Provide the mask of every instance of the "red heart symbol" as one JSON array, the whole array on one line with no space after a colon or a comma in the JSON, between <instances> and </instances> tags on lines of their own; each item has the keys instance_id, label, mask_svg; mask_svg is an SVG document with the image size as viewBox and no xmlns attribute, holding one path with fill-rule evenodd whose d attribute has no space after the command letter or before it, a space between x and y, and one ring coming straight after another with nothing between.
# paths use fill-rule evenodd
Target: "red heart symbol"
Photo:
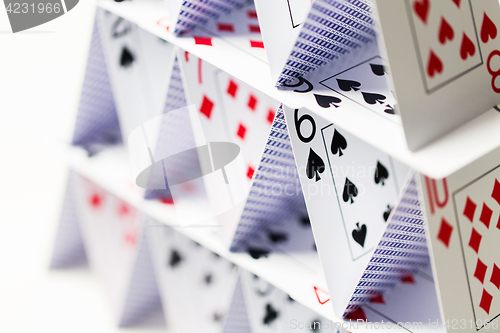
<instances>
[{"instance_id":1,"label":"red heart symbol","mask_svg":"<svg viewBox=\"0 0 500 333\"><path fill-rule=\"evenodd\" d=\"M451 41L454 37L454 31L450 24L446 21L444 17L442 17L441 23L439 31L439 39L440 43L444 45L445 44L447 39Z\"/></svg>"},{"instance_id":2,"label":"red heart symbol","mask_svg":"<svg viewBox=\"0 0 500 333\"><path fill-rule=\"evenodd\" d=\"M443 64L439 57L431 50L430 53L427 66L427 73L430 78L435 77L433 76L437 73L435 72L440 73L443 71Z\"/></svg>"},{"instance_id":3,"label":"red heart symbol","mask_svg":"<svg viewBox=\"0 0 500 333\"><path fill-rule=\"evenodd\" d=\"M456 7L460 8L460 4L461 0L451 0L458 6Z\"/></svg>"},{"instance_id":4,"label":"red heart symbol","mask_svg":"<svg viewBox=\"0 0 500 333\"><path fill-rule=\"evenodd\" d=\"M461 58L464 60L466 60L469 55L472 56L475 54L475 46L472 41L468 38L466 34L464 32L461 45L460 52Z\"/></svg>"},{"instance_id":5,"label":"red heart symbol","mask_svg":"<svg viewBox=\"0 0 500 333\"><path fill-rule=\"evenodd\" d=\"M415 12L425 24L427 23L427 19L429 11L430 4L429 0L420 0L422 1L418 1L414 2L413 8Z\"/></svg>"},{"instance_id":6,"label":"red heart symbol","mask_svg":"<svg viewBox=\"0 0 500 333\"><path fill-rule=\"evenodd\" d=\"M481 39L483 43L487 43L490 36L492 38L490 39L495 39L497 35L497 29L495 25L489 17L484 13L483 21L481 29Z\"/></svg>"}]
</instances>

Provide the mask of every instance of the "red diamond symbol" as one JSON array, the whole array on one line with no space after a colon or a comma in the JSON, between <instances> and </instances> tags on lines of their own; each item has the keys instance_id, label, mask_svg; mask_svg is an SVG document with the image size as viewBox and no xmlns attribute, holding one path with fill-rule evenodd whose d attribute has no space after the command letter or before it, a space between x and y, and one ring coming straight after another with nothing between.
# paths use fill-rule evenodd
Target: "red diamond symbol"
<instances>
[{"instance_id":1,"label":"red diamond symbol","mask_svg":"<svg viewBox=\"0 0 500 333\"><path fill-rule=\"evenodd\" d=\"M233 80L230 80L227 90L227 93L233 97L233 98L235 97L237 92L238 86Z\"/></svg>"},{"instance_id":2,"label":"red diamond symbol","mask_svg":"<svg viewBox=\"0 0 500 333\"><path fill-rule=\"evenodd\" d=\"M261 32L260 27L259 25L249 24L249 31L253 33L259 33Z\"/></svg>"},{"instance_id":3,"label":"red diamond symbol","mask_svg":"<svg viewBox=\"0 0 500 333\"><path fill-rule=\"evenodd\" d=\"M208 119L210 119L214 104L209 98L204 95L203 98L202 104L200 110L201 113L205 115Z\"/></svg>"},{"instance_id":4,"label":"red diamond symbol","mask_svg":"<svg viewBox=\"0 0 500 333\"><path fill-rule=\"evenodd\" d=\"M237 132L237 136L238 136L242 139L244 139L246 133L246 129L244 125L243 127L243 124L239 124L239 126Z\"/></svg>"},{"instance_id":5,"label":"red diamond symbol","mask_svg":"<svg viewBox=\"0 0 500 333\"><path fill-rule=\"evenodd\" d=\"M499 219L497 223L497 228L500 229L500 217L499 215Z\"/></svg>"},{"instance_id":6,"label":"red diamond symbol","mask_svg":"<svg viewBox=\"0 0 500 333\"><path fill-rule=\"evenodd\" d=\"M102 201L102 199L100 195L98 194L93 194L91 198L90 197L90 202L93 207L99 207L101 205Z\"/></svg>"},{"instance_id":7,"label":"red diamond symbol","mask_svg":"<svg viewBox=\"0 0 500 333\"><path fill-rule=\"evenodd\" d=\"M374 303L385 304L385 300L383 299L382 295L379 295L370 300L371 303Z\"/></svg>"},{"instance_id":8,"label":"red diamond symbol","mask_svg":"<svg viewBox=\"0 0 500 333\"><path fill-rule=\"evenodd\" d=\"M224 23L218 22L217 24L217 28L219 31L230 32L234 32L234 28L233 24L229 23Z\"/></svg>"},{"instance_id":9,"label":"red diamond symbol","mask_svg":"<svg viewBox=\"0 0 500 333\"><path fill-rule=\"evenodd\" d=\"M488 315L489 313L491 304L493 297L484 289L483 288L483 293L481 299L479 307L480 306Z\"/></svg>"},{"instance_id":10,"label":"red diamond symbol","mask_svg":"<svg viewBox=\"0 0 500 333\"><path fill-rule=\"evenodd\" d=\"M453 227L443 218L441 222L441 225L438 234L437 238L442 241L447 248L449 247L449 243L451 238L452 230L453 232Z\"/></svg>"},{"instance_id":11,"label":"red diamond symbol","mask_svg":"<svg viewBox=\"0 0 500 333\"><path fill-rule=\"evenodd\" d=\"M195 36L193 37L196 45L203 45L212 46L212 38L210 37L199 37Z\"/></svg>"},{"instance_id":12,"label":"red diamond symbol","mask_svg":"<svg viewBox=\"0 0 500 333\"><path fill-rule=\"evenodd\" d=\"M401 281L402 283L415 284L415 281L413 275L409 274L411 275L408 275L402 278Z\"/></svg>"},{"instance_id":13,"label":"red diamond symbol","mask_svg":"<svg viewBox=\"0 0 500 333\"><path fill-rule=\"evenodd\" d=\"M253 167L251 166L249 166L247 172L247 174L246 174L249 179L251 179L253 176L255 171Z\"/></svg>"},{"instance_id":14,"label":"red diamond symbol","mask_svg":"<svg viewBox=\"0 0 500 333\"><path fill-rule=\"evenodd\" d=\"M130 211L130 210L127 204L122 202L119 207L118 210L118 214L119 216L123 216L127 215Z\"/></svg>"},{"instance_id":15,"label":"red diamond symbol","mask_svg":"<svg viewBox=\"0 0 500 333\"><path fill-rule=\"evenodd\" d=\"M478 259L474 275L483 285L484 281L484 280L487 269L487 267L478 257Z\"/></svg>"},{"instance_id":16,"label":"red diamond symbol","mask_svg":"<svg viewBox=\"0 0 500 333\"><path fill-rule=\"evenodd\" d=\"M474 214L477 206L468 196L467 199L463 214L472 222L474 217Z\"/></svg>"},{"instance_id":17,"label":"red diamond symbol","mask_svg":"<svg viewBox=\"0 0 500 333\"><path fill-rule=\"evenodd\" d=\"M275 116L275 112L273 110L269 110L268 113L267 117L267 121L272 124L273 121Z\"/></svg>"},{"instance_id":18,"label":"red diamond symbol","mask_svg":"<svg viewBox=\"0 0 500 333\"><path fill-rule=\"evenodd\" d=\"M482 236L477 232L475 228L473 228L469 243L469 246L477 253L478 253Z\"/></svg>"},{"instance_id":19,"label":"red diamond symbol","mask_svg":"<svg viewBox=\"0 0 500 333\"><path fill-rule=\"evenodd\" d=\"M493 191L491 196L492 196L493 200L494 198L500 205L500 184L497 179L496 181L495 179L495 183Z\"/></svg>"},{"instance_id":20,"label":"red diamond symbol","mask_svg":"<svg viewBox=\"0 0 500 333\"><path fill-rule=\"evenodd\" d=\"M250 40L250 46L253 48L264 48L264 45L262 41L258 41Z\"/></svg>"},{"instance_id":21,"label":"red diamond symbol","mask_svg":"<svg viewBox=\"0 0 500 333\"><path fill-rule=\"evenodd\" d=\"M493 266L493 271L490 280L491 283L497 287L497 289L500 289L500 269L495 263Z\"/></svg>"},{"instance_id":22,"label":"red diamond symbol","mask_svg":"<svg viewBox=\"0 0 500 333\"><path fill-rule=\"evenodd\" d=\"M258 19L257 18L257 14L255 10L248 10L247 12L247 16L250 18Z\"/></svg>"},{"instance_id":23,"label":"red diamond symbol","mask_svg":"<svg viewBox=\"0 0 500 333\"><path fill-rule=\"evenodd\" d=\"M256 97L254 95L250 94L249 97L249 99L247 104L250 109L254 111L255 111L256 107L257 101Z\"/></svg>"},{"instance_id":24,"label":"red diamond symbol","mask_svg":"<svg viewBox=\"0 0 500 333\"><path fill-rule=\"evenodd\" d=\"M160 200L161 203L169 205L174 204L173 198L166 197L162 197Z\"/></svg>"},{"instance_id":25,"label":"red diamond symbol","mask_svg":"<svg viewBox=\"0 0 500 333\"><path fill-rule=\"evenodd\" d=\"M492 214L492 211L484 202L480 218L480 221L484 223L487 228L489 229L490 222Z\"/></svg>"}]
</instances>

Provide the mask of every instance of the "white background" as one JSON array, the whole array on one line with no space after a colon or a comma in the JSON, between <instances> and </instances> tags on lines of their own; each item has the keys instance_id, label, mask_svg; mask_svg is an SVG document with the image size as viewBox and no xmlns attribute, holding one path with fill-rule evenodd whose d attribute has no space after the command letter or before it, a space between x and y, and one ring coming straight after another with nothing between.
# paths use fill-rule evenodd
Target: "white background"
<instances>
[{"instance_id":1,"label":"white background","mask_svg":"<svg viewBox=\"0 0 500 333\"><path fill-rule=\"evenodd\" d=\"M126 332L150 332L165 331L161 318L156 320L156 325L123 330L117 329L113 320L108 300L99 283L86 267L76 269L52 271L48 268L67 175L66 152L71 137L94 15L94 0L80 0L79 4L71 11L57 19L24 32L12 34L4 5L0 3L0 249L0 332Z\"/></svg>"}]
</instances>

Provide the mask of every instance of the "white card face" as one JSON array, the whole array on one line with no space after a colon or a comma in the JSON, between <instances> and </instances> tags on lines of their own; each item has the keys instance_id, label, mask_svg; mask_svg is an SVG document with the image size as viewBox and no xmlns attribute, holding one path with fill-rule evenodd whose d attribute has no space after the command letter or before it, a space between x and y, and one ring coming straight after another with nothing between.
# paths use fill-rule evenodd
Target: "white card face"
<instances>
[{"instance_id":1,"label":"white card face","mask_svg":"<svg viewBox=\"0 0 500 333\"><path fill-rule=\"evenodd\" d=\"M106 58L106 62L111 83L114 98L121 129L123 141L127 142L128 135L131 131L144 122L155 116L153 99L148 89L149 85L147 74L146 60L142 58L142 54L139 32L139 28L134 24L114 14L101 10L97 12L100 24L101 40Z\"/></svg>"},{"instance_id":2,"label":"white card face","mask_svg":"<svg viewBox=\"0 0 500 333\"><path fill-rule=\"evenodd\" d=\"M306 17L310 7L310 3L305 5L306 0L282 0L276 1L256 0L255 2L263 38L266 50L273 81L276 82L290 54L301 29L301 24Z\"/></svg>"},{"instance_id":3,"label":"white card face","mask_svg":"<svg viewBox=\"0 0 500 333\"><path fill-rule=\"evenodd\" d=\"M170 80L172 67L174 62L175 54L174 49L174 45L167 42L151 33L139 28L138 32L140 41L140 53L145 63L145 67L147 71L148 86L147 86L151 94L152 102L152 106L151 115L157 115L161 113L165 110L164 109L168 86Z\"/></svg>"},{"instance_id":4,"label":"white card face","mask_svg":"<svg viewBox=\"0 0 500 333\"><path fill-rule=\"evenodd\" d=\"M215 85L219 93L221 105L227 117L228 130L232 141L239 145L245 162L247 180L251 180L254 172L258 166L276 110L280 106L278 102L274 100L245 84L239 80L222 71L216 71Z\"/></svg>"},{"instance_id":5,"label":"white card face","mask_svg":"<svg viewBox=\"0 0 500 333\"><path fill-rule=\"evenodd\" d=\"M467 321L469 329L476 328L481 331L488 328L492 329L492 325L484 325L489 322L498 322L497 318L500 314L500 255L498 255L498 241L500 237L500 226L498 222L500 214L500 168L498 164L499 153L498 149L443 180L437 180L421 177L422 187L426 205L426 212L430 233L434 263L445 319L462 318Z\"/></svg>"},{"instance_id":6,"label":"white card face","mask_svg":"<svg viewBox=\"0 0 500 333\"><path fill-rule=\"evenodd\" d=\"M332 265L324 265L325 275L329 284L329 291L337 297L332 299L336 314L341 316L371 256L372 251L378 243L386 226L385 215L389 206L394 207L405 179L397 179L404 174L402 166L394 167L399 163L388 156L318 116L313 115L305 109L294 110L284 107L287 123L303 191L320 256L322 262L336 263ZM341 271L331 268L340 266L347 268ZM331 223L332 219L338 223Z\"/></svg>"},{"instance_id":7,"label":"white card face","mask_svg":"<svg viewBox=\"0 0 500 333\"><path fill-rule=\"evenodd\" d=\"M377 5L381 26L395 87L409 148L414 150L445 134L500 103L500 80L497 80L500 57L500 41L495 22L500 21L500 10L498 1L474 1L470 0L452 1L426 0L406 0L395 3L385 0L378 0Z\"/></svg>"},{"instance_id":8,"label":"white card face","mask_svg":"<svg viewBox=\"0 0 500 333\"><path fill-rule=\"evenodd\" d=\"M292 25L292 27L296 27L304 23L306 19L312 2L308 0L287 0L289 11L290 18Z\"/></svg>"},{"instance_id":9,"label":"white card face","mask_svg":"<svg viewBox=\"0 0 500 333\"><path fill-rule=\"evenodd\" d=\"M265 333L276 332L285 332L288 324L283 321L286 294L282 291L278 289L268 282L249 272L241 270L241 273L243 289L251 326L253 332Z\"/></svg>"},{"instance_id":10,"label":"white card face","mask_svg":"<svg viewBox=\"0 0 500 333\"><path fill-rule=\"evenodd\" d=\"M232 263L220 257L170 228L154 222L148 235L151 242L155 268L157 274L163 301L165 305L164 310L169 325L176 331L196 332L200 331L214 333L222 332L237 279L237 270Z\"/></svg>"},{"instance_id":11,"label":"white card face","mask_svg":"<svg viewBox=\"0 0 500 333\"><path fill-rule=\"evenodd\" d=\"M320 81L322 85L332 90L364 107L380 114L390 115L395 114L394 107L397 103L392 91L388 88L387 81L388 74L384 62L379 56L375 56L324 80Z\"/></svg>"},{"instance_id":12,"label":"white card face","mask_svg":"<svg viewBox=\"0 0 500 333\"><path fill-rule=\"evenodd\" d=\"M140 237L140 220L142 216L136 209L105 191L82 177L78 175L75 189L78 212L81 217L82 234L85 241L88 258L91 265L102 281L109 295L116 315L119 316L125 300L129 279L131 275Z\"/></svg>"}]
</instances>

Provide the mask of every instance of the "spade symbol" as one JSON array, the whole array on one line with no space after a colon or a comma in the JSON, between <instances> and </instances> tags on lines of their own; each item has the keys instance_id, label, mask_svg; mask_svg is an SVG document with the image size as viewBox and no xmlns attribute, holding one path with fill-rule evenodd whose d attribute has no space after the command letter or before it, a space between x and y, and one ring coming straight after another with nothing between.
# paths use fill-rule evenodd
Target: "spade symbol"
<instances>
[{"instance_id":1,"label":"spade symbol","mask_svg":"<svg viewBox=\"0 0 500 333\"><path fill-rule=\"evenodd\" d=\"M212 274L208 273L210 274L206 274L204 278L204 282L208 285L210 285L212 282L212 278L213 280Z\"/></svg>"},{"instance_id":2,"label":"spade symbol","mask_svg":"<svg viewBox=\"0 0 500 333\"><path fill-rule=\"evenodd\" d=\"M350 80L337 79L337 82L340 89L346 92L353 90L354 91L358 91L360 86L361 86L361 83L356 81Z\"/></svg>"},{"instance_id":3,"label":"spade symbol","mask_svg":"<svg viewBox=\"0 0 500 333\"><path fill-rule=\"evenodd\" d=\"M310 148L309 156L308 159L306 167L306 174L309 179L311 179L315 177L315 181L317 182L321 179L319 175L319 174L324 172L325 168L325 165L322 159Z\"/></svg>"},{"instance_id":4,"label":"spade symbol","mask_svg":"<svg viewBox=\"0 0 500 333\"><path fill-rule=\"evenodd\" d=\"M169 263L168 263L171 268L175 268L176 267L181 263L183 259L182 257L176 249L172 250L170 256Z\"/></svg>"},{"instance_id":5,"label":"spade symbol","mask_svg":"<svg viewBox=\"0 0 500 333\"><path fill-rule=\"evenodd\" d=\"M249 247L248 250L249 255L254 259L258 259L262 257L263 256L267 258L269 251L262 249L251 247Z\"/></svg>"},{"instance_id":6,"label":"spade symbol","mask_svg":"<svg viewBox=\"0 0 500 333\"><path fill-rule=\"evenodd\" d=\"M331 151L334 155L338 153L339 153L339 157L343 155L342 149L343 150L345 150L347 146L347 143L344 137L335 129L331 145Z\"/></svg>"},{"instance_id":7,"label":"spade symbol","mask_svg":"<svg viewBox=\"0 0 500 333\"><path fill-rule=\"evenodd\" d=\"M310 226L310 220L308 215L306 215L304 216L299 219L300 223L301 226L306 227Z\"/></svg>"},{"instance_id":8,"label":"spade symbol","mask_svg":"<svg viewBox=\"0 0 500 333\"><path fill-rule=\"evenodd\" d=\"M358 190L356 186L346 177L343 194L343 198L344 202L349 202L347 201L351 200L351 204L354 203L353 197L356 197L358 194Z\"/></svg>"},{"instance_id":9,"label":"spade symbol","mask_svg":"<svg viewBox=\"0 0 500 333\"><path fill-rule=\"evenodd\" d=\"M364 243L366 238L367 230L367 228L365 224L364 224L360 227L359 223L360 222L356 223L357 228L352 231L352 236L355 241L363 247L364 247Z\"/></svg>"},{"instance_id":10,"label":"spade symbol","mask_svg":"<svg viewBox=\"0 0 500 333\"><path fill-rule=\"evenodd\" d=\"M384 221L387 222L388 219L392 210L392 206L391 208L390 205L387 205L387 209L383 214Z\"/></svg>"},{"instance_id":11,"label":"spade symbol","mask_svg":"<svg viewBox=\"0 0 500 333\"><path fill-rule=\"evenodd\" d=\"M129 68L133 63L135 59L133 55L129 49L125 46L124 45L120 58L120 65L125 68Z\"/></svg>"},{"instance_id":12,"label":"spade symbol","mask_svg":"<svg viewBox=\"0 0 500 333\"><path fill-rule=\"evenodd\" d=\"M382 165L378 160L377 163L374 178L376 184L382 183L380 184L385 185L385 180L388 179L389 175L388 170L384 167L386 166Z\"/></svg>"},{"instance_id":13,"label":"spade symbol","mask_svg":"<svg viewBox=\"0 0 500 333\"><path fill-rule=\"evenodd\" d=\"M263 322L266 325L270 325L279 315L279 313L274 309L270 303L269 302L266 306L266 312Z\"/></svg>"},{"instance_id":14,"label":"spade symbol","mask_svg":"<svg viewBox=\"0 0 500 333\"><path fill-rule=\"evenodd\" d=\"M336 97L331 96L321 95L314 94L314 95L319 106L323 107L324 108L330 108L332 104L335 108L340 107L334 103L341 103L342 100Z\"/></svg>"},{"instance_id":15,"label":"spade symbol","mask_svg":"<svg viewBox=\"0 0 500 333\"><path fill-rule=\"evenodd\" d=\"M221 322L222 320L222 315L218 313L214 313L213 316L213 321L216 322Z\"/></svg>"},{"instance_id":16,"label":"spade symbol","mask_svg":"<svg viewBox=\"0 0 500 333\"><path fill-rule=\"evenodd\" d=\"M376 75L379 76L383 76L385 73L385 69L383 65L374 64L370 64L372 72Z\"/></svg>"},{"instance_id":17,"label":"spade symbol","mask_svg":"<svg viewBox=\"0 0 500 333\"><path fill-rule=\"evenodd\" d=\"M275 232L271 232L273 231L269 232L268 236L271 241L276 244L277 243L285 242L288 238L288 237L285 233Z\"/></svg>"},{"instance_id":18,"label":"spade symbol","mask_svg":"<svg viewBox=\"0 0 500 333\"><path fill-rule=\"evenodd\" d=\"M385 102L383 102L386 98L386 96L380 94L374 93L361 92L366 103L373 105L377 103L383 104Z\"/></svg>"}]
</instances>

